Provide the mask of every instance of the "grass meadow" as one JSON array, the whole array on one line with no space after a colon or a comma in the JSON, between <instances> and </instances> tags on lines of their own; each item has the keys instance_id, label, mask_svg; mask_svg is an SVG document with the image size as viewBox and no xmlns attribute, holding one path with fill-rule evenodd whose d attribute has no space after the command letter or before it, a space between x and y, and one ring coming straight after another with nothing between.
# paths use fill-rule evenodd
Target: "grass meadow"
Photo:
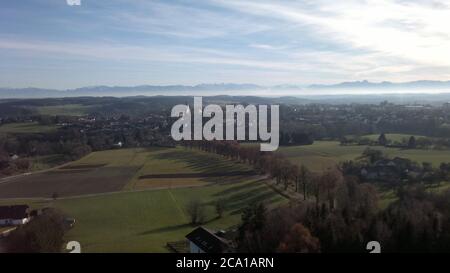
<instances>
[{"instance_id":1,"label":"grass meadow","mask_svg":"<svg viewBox=\"0 0 450 273\"><path fill-rule=\"evenodd\" d=\"M0 204L26 203L35 208L52 207L60 209L67 215L76 219L76 223L66 236L67 241L75 240L81 243L83 252L167 252L166 243L181 240L195 227L189 224L189 217L185 212L186 204L191 200L200 200L206 207L206 221L205 226L214 229L224 229L232 227L239 223L242 209L258 201L263 201L270 206L276 206L288 202L285 198L274 191L262 181L255 179L248 181L202 187L154 190L115 193L102 195L51 200L36 199L2 200ZM225 213L222 218L218 218L214 208L215 202L221 198L226 202Z\"/></svg>"},{"instance_id":2,"label":"grass meadow","mask_svg":"<svg viewBox=\"0 0 450 273\"><path fill-rule=\"evenodd\" d=\"M237 225L240 221L242 209L261 200L270 206L276 206L288 201L267 185L263 179L257 176L240 176L226 177L227 172L249 171L246 165L227 160L219 156L189 149L179 148L125 149L95 152L79 160L58 169L42 173L37 176L31 175L17 178L17 180L0 185L0 191L12 189L19 193L30 192L30 198L0 199L0 204L30 204L33 208L54 207L60 209L68 216L76 219L75 227L67 234L66 241L75 240L81 243L83 252L167 252L166 242L182 240L194 227L189 224L189 218L185 210L186 204L192 200L198 200L205 205L206 215L205 226L215 229L225 229ZM226 203L225 214L219 219L215 211L215 203L220 199ZM140 179L141 175L170 174L174 178ZM51 192L59 188L67 191L62 195L56 200L50 200ZM131 170L135 171L123 173L119 185L113 180L119 175L113 170ZM110 183L121 186L115 192L107 193L103 191L110 188ZM177 178L177 174L191 174L199 175L192 179ZM39 193L38 197L42 196L48 198L33 198L32 193ZM71 196L70 191L75 195L80 195L80 188L85 190L81 196ZM224 175L209 177L205 174L212 173ZM42 194L44 189L48 189L48 193Z\"/></svg>"},{"instance_id":3,"label":"grass meadow","mask_svg":"<svg viewBox=\"0 0 450 273\"><path fill-rule=\"evenodd\" d=\"M295 163L305 165L313 171L319 172L334 166L340 162L348 160L356 160L363 152L368 147L355 145L343 146L337 141L316 141L313 145L299 146L289 146L281 147L278 151L286 156ZM389 148L377 146L370 148L380 150L389 157L404 157L420 163L425 162L432 163L434 167L438 167L443 162L450 162L450 152L442 150L405 149L393 148Z\"/></svg>"}]
</instances>

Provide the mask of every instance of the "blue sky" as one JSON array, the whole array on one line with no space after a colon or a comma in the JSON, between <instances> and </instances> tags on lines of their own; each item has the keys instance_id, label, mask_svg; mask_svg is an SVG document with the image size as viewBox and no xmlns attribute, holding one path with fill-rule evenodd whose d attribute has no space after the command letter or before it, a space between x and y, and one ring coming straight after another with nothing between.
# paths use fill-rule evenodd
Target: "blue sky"
<instances>
[{"instance_id":1,"label":"blue sky","mask_svg":"<svg viewBox=\"0 0 450 273\"><path fill-rule=\"evenodd\" d=\"M358 80L383 81L450 80L450 1L417 0L413 1L399 0L354 0L327 1L323 0L283 1L213 0L209 1L97 0L81 0L80 5L68 5L68 1L75 3L80 0L32 0L10 1L1 0L0 13L0 87L37 87L62 89L97 85L188 84L232 82L237 83L254 83L263 85L329 83Z\"/></svg>"}]
</instances>

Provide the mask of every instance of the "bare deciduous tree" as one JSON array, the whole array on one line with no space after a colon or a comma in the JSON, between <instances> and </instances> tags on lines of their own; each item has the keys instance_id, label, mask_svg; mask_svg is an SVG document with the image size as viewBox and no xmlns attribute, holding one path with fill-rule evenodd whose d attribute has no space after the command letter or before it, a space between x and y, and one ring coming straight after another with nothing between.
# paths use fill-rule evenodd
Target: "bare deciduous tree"
<instances>
[{"instance_id":1,"label":"bare deciduous tree","mask_svg":"<svg viewBox=\"0 0 450 273\"><path fill-rule=\"evenodd\" d=\"M205 218L205 212L204 205L198 200L192 200L187 204L186 209L186 211L190 218L190 223L194 225L201 224L204 222Z\"/></svg>"},{"instance_id":2,"label":"bare deciduous tree","mask_svg":"<svg viewBox=\"0 0 450 273\"><path fill-rule=\"evenodd\" d=\"M286 235L284 239L280 244L278 248L278 252L297 253L316 253L320 251L320 243L319 239L313 236L309 230L309 229L304 226L300 223L296 223L298 224L293 225L290 231Z\"/></svg>"},{"instance_id":3,"label":"bare deciduous tree","mask_svg":"<svg viewBox=\"0 0 450 273\"><path fill-rule=\"evenodd\" d=\"M216 212L219 218L222 218L223 214L225 210L225 200L221 199L220 199L216 202L215 206Z\"/></svg>"}]
</instances>

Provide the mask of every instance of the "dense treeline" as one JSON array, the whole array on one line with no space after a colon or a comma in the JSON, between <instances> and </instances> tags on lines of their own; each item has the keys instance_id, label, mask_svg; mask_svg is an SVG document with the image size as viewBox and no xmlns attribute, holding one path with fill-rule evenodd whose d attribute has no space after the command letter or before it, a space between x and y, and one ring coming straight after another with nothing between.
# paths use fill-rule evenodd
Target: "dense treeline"
<instances>
[{"instance_id":1,"label":"dense treeline","mask_svg":"<svg viewBox=\"0 0 450 273\"><path fill-rule=\"evenodd\" d=\"M378 241L381 245L382 252L450 252L450 191L440 194L429 194L421 187L406 189L399 193L399 200L393 203L386 210L380 210L377 206L376 192L370 185L356 183L349 180L345 180L336 187L336 202L334 208L325 203L318 207L313 203L304 202L268 211L262 204L257 204L247 209L243 214L238 240L239 250L245 252L365 252L367 243L371 241Z\"/></svg>"}]
</instances>

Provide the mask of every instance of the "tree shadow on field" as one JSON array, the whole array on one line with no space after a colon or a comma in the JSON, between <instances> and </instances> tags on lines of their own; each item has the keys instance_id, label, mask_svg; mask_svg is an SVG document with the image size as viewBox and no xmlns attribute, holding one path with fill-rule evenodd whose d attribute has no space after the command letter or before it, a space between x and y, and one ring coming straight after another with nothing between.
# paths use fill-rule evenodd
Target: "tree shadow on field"
<instances>
[{"instance_id":1,"label":"tree shadow on field","mask_svg":"<svg viewBox=\"0 0 450 273\"><path fill-rule=\"evenodd\" d=\"M263 203L267 205L274 202L273 198L279 196L270 189L259 188L255 193L250 195L247 193L235 194L226 199L227 203L226 209L230 211L236 211L236 210L240 211L244 208L252 204Z\"/></svg>"},{"instance_id":2,"label":"tree shadow on field","mask_svg":"<svg viewBox=\"0 0 450 273\"><path fill-rule=\"evenodd\" d=\"M230 215L240 214L244 208L252 204L263 202L267 205L269 205L279 200L281 200L281 196L268 187L262 184L262 179L256 181L248 183L244 185L237 185L235 186L216 193L213 196L217 198L221 198L225 201L227 211L231 211ZM215 206L215 201L210 201L212 202L206 203L211 206Z\"/></svg>"},{"instance_id":3,"label":"tree shadow on field","mask_svg":"<svg viewBox=\"0 0 450 273\"><path fill-rule=\"evenodd\" d=\"M212 195L215 197L221 197L229 194L238 192L242 190L251 190L251 189L259 187L264 179L261 179L242 184L243 180L240 179L234 183L238 185L236 185L223 190Z\"/></svg>"},{"instance_id":4,"label":"tree shadow on field","mask_svg":"<svg viewBox=\"0 0 450 273\"><path fill-rule=\"evenodd\" d=\"M163 227L150 230L138 233L137 235L142 236L155 234L169 232L178 231L176 230L187 228L193 228L197 227L197 225L193 225L189 223L184 223L186 224L182 224L171 226ZM202 223L201 225L205 225L217 219L218 218L212 218Z\"/></svg>"},{"instance_id":5,"label":"tree shadow on field","mask_svg":"<svg viewBox=\"0 0 450 273\"><path fill-rule=\"evenodd\" d=\"M185 228L192 227L192 225L187 223L186 224L182 224L171 226L164 227L153 229L138 233L137 235L142 236L160 233L176 231L177 230Z\"/></svg>"},{"instance_id":6,"label":"tree shadow on field","mask_svg":"<svg viewBox=\"0 0 450 273\"><path fill-rule=\"evenodd\" d=\"M185 163L190 168L199 172L223 172L230 171L242 170L247 169L239 164L223 159L218 156L207 154L197 154L196 150L195 152L182 151L170 151L168 152L160 153L154 156L155 159L160 160L169 160L177 162Z\"/></svg>"},{"instance_id":7,"label":"tree shadow on field","mask_svg":"<svg viewBox=\"0 0 450 273\"><path fill-rule=\"evenodd\" d=\"M217 185L227 185L240 184L243 182L247 182L253 180L253 179L252 175L246 175L228 176L208 177L204 177L199 179L200 181L205 182L211 183Z\"/></svg>"}]
</instances>

